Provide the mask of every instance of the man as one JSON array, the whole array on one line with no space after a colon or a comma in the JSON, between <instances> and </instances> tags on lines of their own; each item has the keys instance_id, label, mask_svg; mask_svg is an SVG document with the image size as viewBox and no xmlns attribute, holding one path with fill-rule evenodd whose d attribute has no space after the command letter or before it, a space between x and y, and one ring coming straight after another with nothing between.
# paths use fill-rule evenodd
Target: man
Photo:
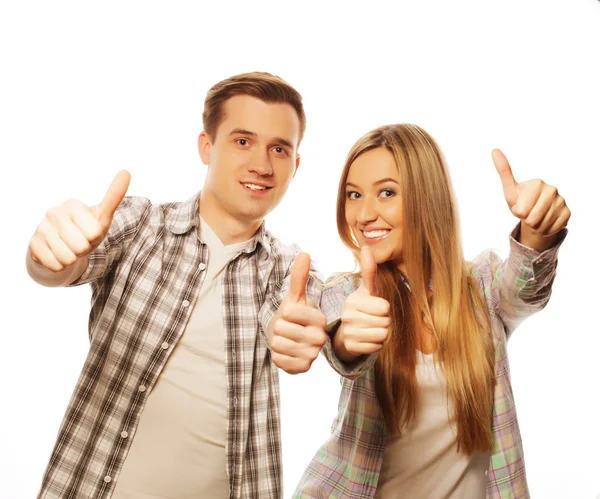
<instances>
[{"instance_id":1,"label":"man","mask_svg":"<svg viewBox=\"0 0 600 499\"><path fill-rule=\"evenodd\" d=\"M265 72L236 75L216 84L207 94L203 116L204 128L198 139L199 154L209 169L203 190L185 202L156 205L142 197L125 197L130 178L128 172L119 172L101 203L91 208L73 200L48 211L30 242L26 265L32 279L46 286L91 284L90 351L60 429L39 497L48 498L277 498L282 497L278 377L270 357L289 372L306 372L325 341L325 318L310 302L320 303L320 281L310 270L309 257L281 244L266 231L263 219L281 201L300 163L298 150L306 125L301 95L284 81ZM277 346L271 353L268 341L276 322L279 330Z\"/></svg>"}]
</instances>

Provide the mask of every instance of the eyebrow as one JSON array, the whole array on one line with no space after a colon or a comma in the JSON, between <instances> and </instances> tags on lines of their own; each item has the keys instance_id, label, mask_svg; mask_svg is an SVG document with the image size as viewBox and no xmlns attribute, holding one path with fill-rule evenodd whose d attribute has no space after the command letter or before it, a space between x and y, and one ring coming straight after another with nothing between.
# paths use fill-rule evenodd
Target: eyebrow
<instances>
[{"instance_id":1,"label":"eyebrow","mask_svg":"<svg viewBox=\"0 0 600 499\"><path fill-rule=\"evenodd\" d=\"M398 185L401 185L395 179L388 177L377 181L373 183L373 187L387 182L392 182ZM355 184L348 182L346 182L346 186L349 186L357 188L360 187Z\"/></svg>"},{"instance_id":2,"label":"eyebrow","mask_svg":"<svg viewBox=\"0 0 600 499\"><path fill-rule=\"evenodd\" d=\"M229 136L241 134L239 135L246 135L254 137L258 137L258 134L254 132L245 129L235 128L229 134ZM271 142L285 146L293 149L294 147L291 141L280 137L275 137Z\"/></svg>"}]
</instances>

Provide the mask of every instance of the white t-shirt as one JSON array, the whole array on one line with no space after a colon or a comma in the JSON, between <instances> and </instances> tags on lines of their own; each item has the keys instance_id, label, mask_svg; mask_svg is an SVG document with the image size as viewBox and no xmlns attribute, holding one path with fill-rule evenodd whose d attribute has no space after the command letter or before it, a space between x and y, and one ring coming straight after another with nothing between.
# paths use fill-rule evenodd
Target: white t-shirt
<instances>
[{"instance_id":1,"label":"white t-shirt","mask_svg":"<svg viewBox=\"0 0 600 499\"><path fill-rule=\"evenodd\" d=\"M432 355L425 355L418 351L416 369L418 388L418 402L416 418L402 433L401 437L395 436L388 437L375 499L397 499L401 498L418 499L484 499L486 494L487 473L490 453L476 453L472 456L456 452L456 420L449 420L449 414L453 414L453 403L447 399L446 381L442 371L435 363Z\"/></svg>"},{"instance_id":2,"label":"white t-shirt","mask_svg":"<svg viewBox=\"0 0 600 499\"><path fill-rule=\"evenodd\" d=\"M153 499L160 498L195 499L199 497L228 498L229 492L225 448L226 437L227 385L225 371L225 330L223 325L222 288L223 269L246 246L247 242L224 246L212 229L200 219L201 240L207 245L209 254L200 291L184 333L173 351L148 399L143 411L132 443L117 481L112 499Z\"/></svg>"}]
</instances>

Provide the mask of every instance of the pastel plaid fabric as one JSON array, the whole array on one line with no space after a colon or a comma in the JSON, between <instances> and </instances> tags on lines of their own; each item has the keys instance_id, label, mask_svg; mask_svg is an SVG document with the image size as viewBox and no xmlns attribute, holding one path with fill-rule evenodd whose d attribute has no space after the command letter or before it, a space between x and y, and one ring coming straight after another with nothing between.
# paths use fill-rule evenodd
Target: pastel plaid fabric
<instances>
[{"instance_id":1,"label":"pastel plaid fabric","mask_svg":"<svg viewBox=\"0 0 600 499\"><path fill-rule=\"evenodd\" d=\"M483 252L471 264L472 274L486 299L491 319L496 358L496 383L492 422L494 444L487 473L487 498L529 498L522 444L511 384L507 351L507 340L518 325L527 317L544 308L550 297L557 264L557 253L568 231L564 228L556 245L541 254L516 242L517 227L510 237L510 254L504 261L492 251ZM375 354L352 366L344 365L335 355L329 340L323 351L330 364L343 377L338 416L333 422L331 436L317 452L301 479L294 494L293 498L372 498L375 494L385 448L386 430L382 413L376 398L373 366L376 358ZM332 327L340 319L346 297L356 290L360 280L351 276L329 280L322 294L321 307ZM398 491L398 497L402 498L402 491Z\"/></svg>"}]
</instances>

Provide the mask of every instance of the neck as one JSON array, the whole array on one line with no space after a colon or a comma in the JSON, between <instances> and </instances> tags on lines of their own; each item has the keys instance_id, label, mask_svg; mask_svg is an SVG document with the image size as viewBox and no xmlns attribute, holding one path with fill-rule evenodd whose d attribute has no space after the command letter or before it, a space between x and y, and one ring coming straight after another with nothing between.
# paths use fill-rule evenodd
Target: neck
<instances>
[{"instance_id":1,"label":"neck","mask_svg":"<svg viewBox=\"0 0 600 499\"><path fill-rule=\"evenodd\" d=\"M228 245L246 241L252 238L261 226L263 219L251 220L241 220L231 215L218 201L215 197L208 192L202 191L199 202L199 213L203 219L211 228L219 238L224 245Z\"/></svg>"}]
</instances>

